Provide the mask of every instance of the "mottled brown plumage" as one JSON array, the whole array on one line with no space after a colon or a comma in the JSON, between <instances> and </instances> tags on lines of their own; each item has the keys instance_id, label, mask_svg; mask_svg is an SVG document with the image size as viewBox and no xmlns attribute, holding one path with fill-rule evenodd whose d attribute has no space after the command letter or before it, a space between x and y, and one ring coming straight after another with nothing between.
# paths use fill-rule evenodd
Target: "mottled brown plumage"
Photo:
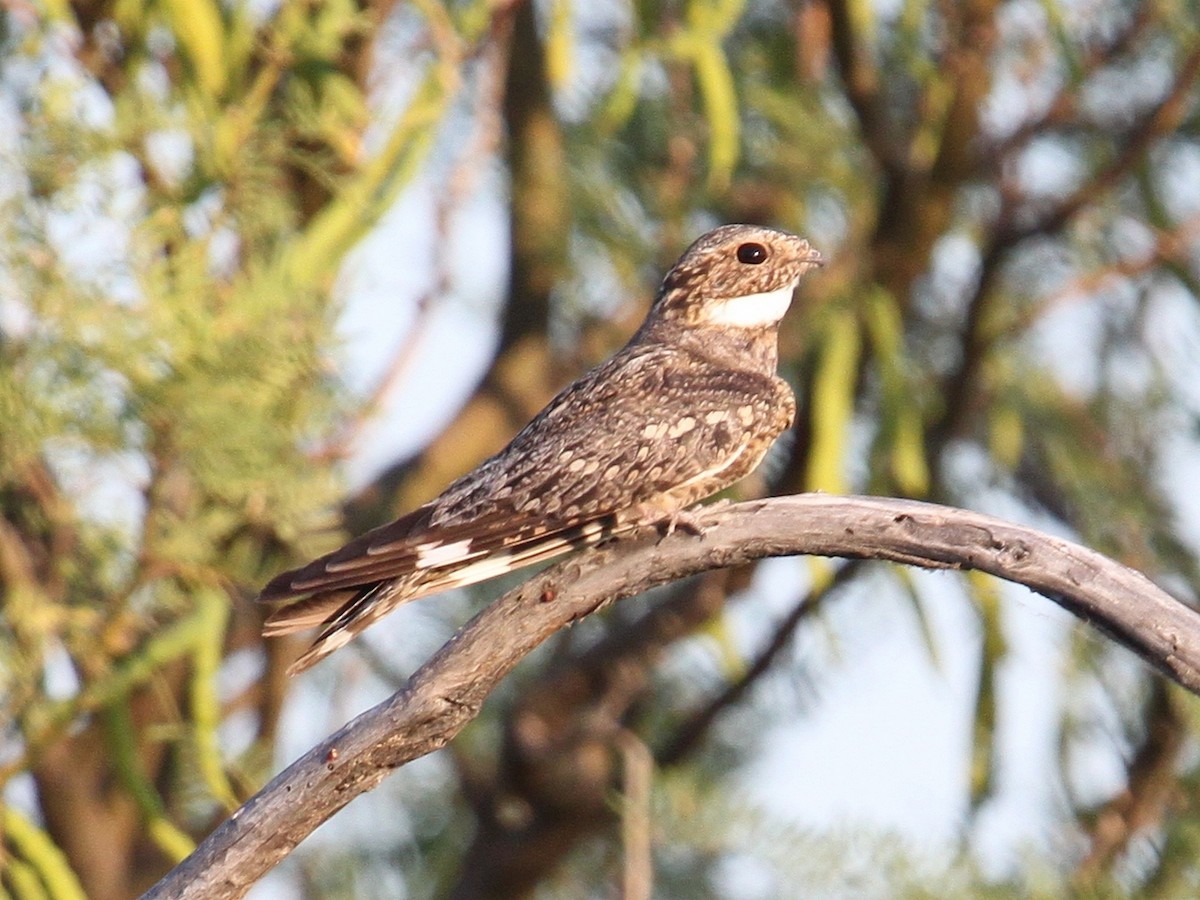
<instances>
[{"instance_id":1,"label":"mottled brown plumage","mask_svg":"<svg viewBox=\"0 0 1200 900\"><path fill-rule=\"evenodd\" d=\"M268 584L259 599L281 605L268 619L265 634L273 635L316 626L323 628L311 648L291 667L292 674L310 666L400 604L431 593L477 582L652 523L675 523L683 509L746 476L795 417L791 388L776 376L778 323L801 276L819 263L820 257L802 238L745 224L718 228L697 240L667 274L645 323L618 354L565 389L503 449L429 503Z\"/></svg>"}]
</instances>

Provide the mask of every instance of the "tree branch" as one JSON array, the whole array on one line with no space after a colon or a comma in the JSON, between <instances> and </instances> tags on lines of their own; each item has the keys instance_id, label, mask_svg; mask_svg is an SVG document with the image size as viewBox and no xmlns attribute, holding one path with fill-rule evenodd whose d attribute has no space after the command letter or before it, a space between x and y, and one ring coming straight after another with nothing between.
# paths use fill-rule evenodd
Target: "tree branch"
<instances>
[{"instance_id":1,"label":"tree branch","mask_svg":"<svg viewBox=\"0 0 1200 900\"><path fill-rule=\"evenodd\" d=\"M1054 130L1072 127L1094 127L1094 123L1079 121L1080 93L1088 79L1126 54L1145 37L1151 26L1159 23L1163 12L1150 4L1142 4L1134 8L1124 26L1106 42L1087 51L1075 70L1041 114L1017 127L1012 133L998 141L980 156L987 161L989 169L996 170L998 161L1006 157L1014 151L1026 147L1032 138Z\"/></svg>"},{"instance_id":2,"label":"tree branch","mask_svg":"<svg viewBox=\"0 0 1200 900\"><path fill-rule=\"evenodd\" d=\"M721 712L739 702L769 670L783 651L790 646L801 623L809 619L819 611L833 592L849 583L862 567L862 562L854 561L841 567L828 583L808 592L792 609L775 628L769 640L737 679L730 682L710 700L698 708L677 727L656 755L656 762L661 767L671 766L681 761L702 741Z\"/></svg>"},{"instance_id":3,"label":"tree branch","mask_svg":"<svg viewBox=\"0 0 1200 900\"><path fill-rule=\"evenodd\" d=\"M1090 832L1091 848L1075 872L1074 885L1083 893L1096 888L1106 874L1110 874L1113 864L1127 849L1135 836L1161 826L1168 815L1180 789L1176 774L1180 756L1184 751L1189 737L1186 716L1168 684L1155 680L1144 718L1145 733L1140 745L1126 766L1126 787L1098 810Z\"/></svg>"},{"instance_id":4,"label":"tree branch","mask_svg":"<svg viewBox=\"0 0 1200 900\"><path fill-rule=\"evenodd\" d=\"M527 896L582 841L612 824L617 759L625 754L619 736L631 726L635 708L646 703L654 672L669 648L717 615L732 594L749 585L751 565L717 570L674 584L662 599L644 604L644 611L606 629L602 637L587 647L565 652L524 685L517 700L503 713L503 742L491 752L498 762L486 783L472 784L476 820L473 838L461 856L454 885L445 895L452 900L498 900Z\"/></svg>"},{"instance_id":5,"label":"tree branch","mask_svg":"<svg viewBox=\"0 0 1200 900\"><path fill-rule=\"evenodd\" d=\"M996 244L1002 248L1010 247L1029 237L1055 232L1060 229L1081 210L1097 201L1104 193L1118 184L1143 158L1154 142L1178 129L1188 112L1194 84L1200 76L1200 46L1196 46L1182 61L1165 95L1133 127L1113 160L1096 172L1069 196L1028 222L1020 223L1012 220L1002 223L996 238Z\"/></svg>"},{"instance_id":6,"label":"tree branch","mask_svg":"<svg viewBox=\"0 0 1200 900\"><path fill-rule=\"evenodd\" d=\"M888 172L895 173L903 167L899 159L902 155L888 119L881 89L879 72L870 58L868 51L860 45L859 36L855 33L854 16L847 0L830 0L826 3L830 16L832 46L844 86L844 92L858 120L864 144L881 167Z\"/></svg>"},{"instance_id":7,"label":"tree branch","mask_svg":"<svg viewBox=\"0 0 1200 900\"><path fill-rule=\"evenodd\" d=\"M934 568L974 568L1030 587L1105 631L1189 690L1200 694L1200 614L1171 597L1140 574L1079 545L977 513L911 501L812 494L708 508L696 517L707 532L700 537L679 533L660 539L654 530L566 560L510 592L475 616L393 697L361 715L299 759L238 810L191 855L148 893L147 898L238 898L319 825L360 794L377 786L391 770L447 744L479 711L486 696L522 658L552 634L611 602L699 572L770 556L801 554L883 559Z\"/></svg>"}]
</instances>

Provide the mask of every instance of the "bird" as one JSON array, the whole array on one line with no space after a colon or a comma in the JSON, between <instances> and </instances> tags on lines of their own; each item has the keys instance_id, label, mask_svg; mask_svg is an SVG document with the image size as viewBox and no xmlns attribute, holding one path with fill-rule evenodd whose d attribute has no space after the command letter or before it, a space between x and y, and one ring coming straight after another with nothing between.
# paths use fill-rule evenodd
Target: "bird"
<instances>
[{"instance_id":1,"label":"bird","mask_svg":"<svg viewBox=\"0 0 1200 900\"><path fill-rule=\"evenodd\" d=\"M263 624L266 637L319 627L315 641L287 670L292 676L309 668L403 603L438 592L469 585L651 526L670 531L694 527L688 508L748 475L795 418L796 404L790 385L777 375L778 329L801 277L822 263L821 255L799 236L766 227L736 223L717 227L695 240L665 275L642 325L619 352L565 388L501 450L426 504L352 540L339 549L271 579L258 599L274 608Z\"/></svg>"}]
</instances>

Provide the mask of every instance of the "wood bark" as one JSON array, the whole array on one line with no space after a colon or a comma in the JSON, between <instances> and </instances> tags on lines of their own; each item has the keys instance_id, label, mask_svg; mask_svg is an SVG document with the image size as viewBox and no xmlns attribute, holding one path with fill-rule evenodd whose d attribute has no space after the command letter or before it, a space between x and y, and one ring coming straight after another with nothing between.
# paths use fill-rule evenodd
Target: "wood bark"
<instances>
[{"instance_id":1,"label":"wood bark","mask_svg":"<svg viewBox=\"0 0 1200 900\"><path fill-rule=\"evenodd\" d=\"M355 797L377 786L394 769L447 744L479 711L486 696L522 658L552 634L607 604L703 571L772 556L803 554L885 560L931 568L974 568L1026 586L1055 601L1130 648L1158 670L1195 693L1200 693L1200 613L1170 596L1143 575L1080 545L982 514L913 501L811 494L711 507L696 516L705 533L660 536L653 530L566 560L511 591L474 617L391 698L362 714L292 764L229 818L190 856L146 894L147 898L239 898L316 828Z\"/></svg>"}]
</instances>

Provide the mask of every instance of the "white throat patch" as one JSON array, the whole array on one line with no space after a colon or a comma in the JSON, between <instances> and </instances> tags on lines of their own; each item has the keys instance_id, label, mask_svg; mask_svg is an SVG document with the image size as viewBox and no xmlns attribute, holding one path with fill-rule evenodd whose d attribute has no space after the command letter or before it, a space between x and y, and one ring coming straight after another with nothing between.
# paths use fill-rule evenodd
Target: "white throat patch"
<instances>
[{"instance_id":1,"label":"white throat patch","mask_svg":"<svg viewBox=\"0 0 1200 900\"><path fill-rule=\"evenodd\" d=\"M792 282L786 286L773 291L745 295L711 303L704 318L707 324L740 328L757 328L775 324L782 320L790 305L797 282Z\"/></svg>"}]
</instances>

